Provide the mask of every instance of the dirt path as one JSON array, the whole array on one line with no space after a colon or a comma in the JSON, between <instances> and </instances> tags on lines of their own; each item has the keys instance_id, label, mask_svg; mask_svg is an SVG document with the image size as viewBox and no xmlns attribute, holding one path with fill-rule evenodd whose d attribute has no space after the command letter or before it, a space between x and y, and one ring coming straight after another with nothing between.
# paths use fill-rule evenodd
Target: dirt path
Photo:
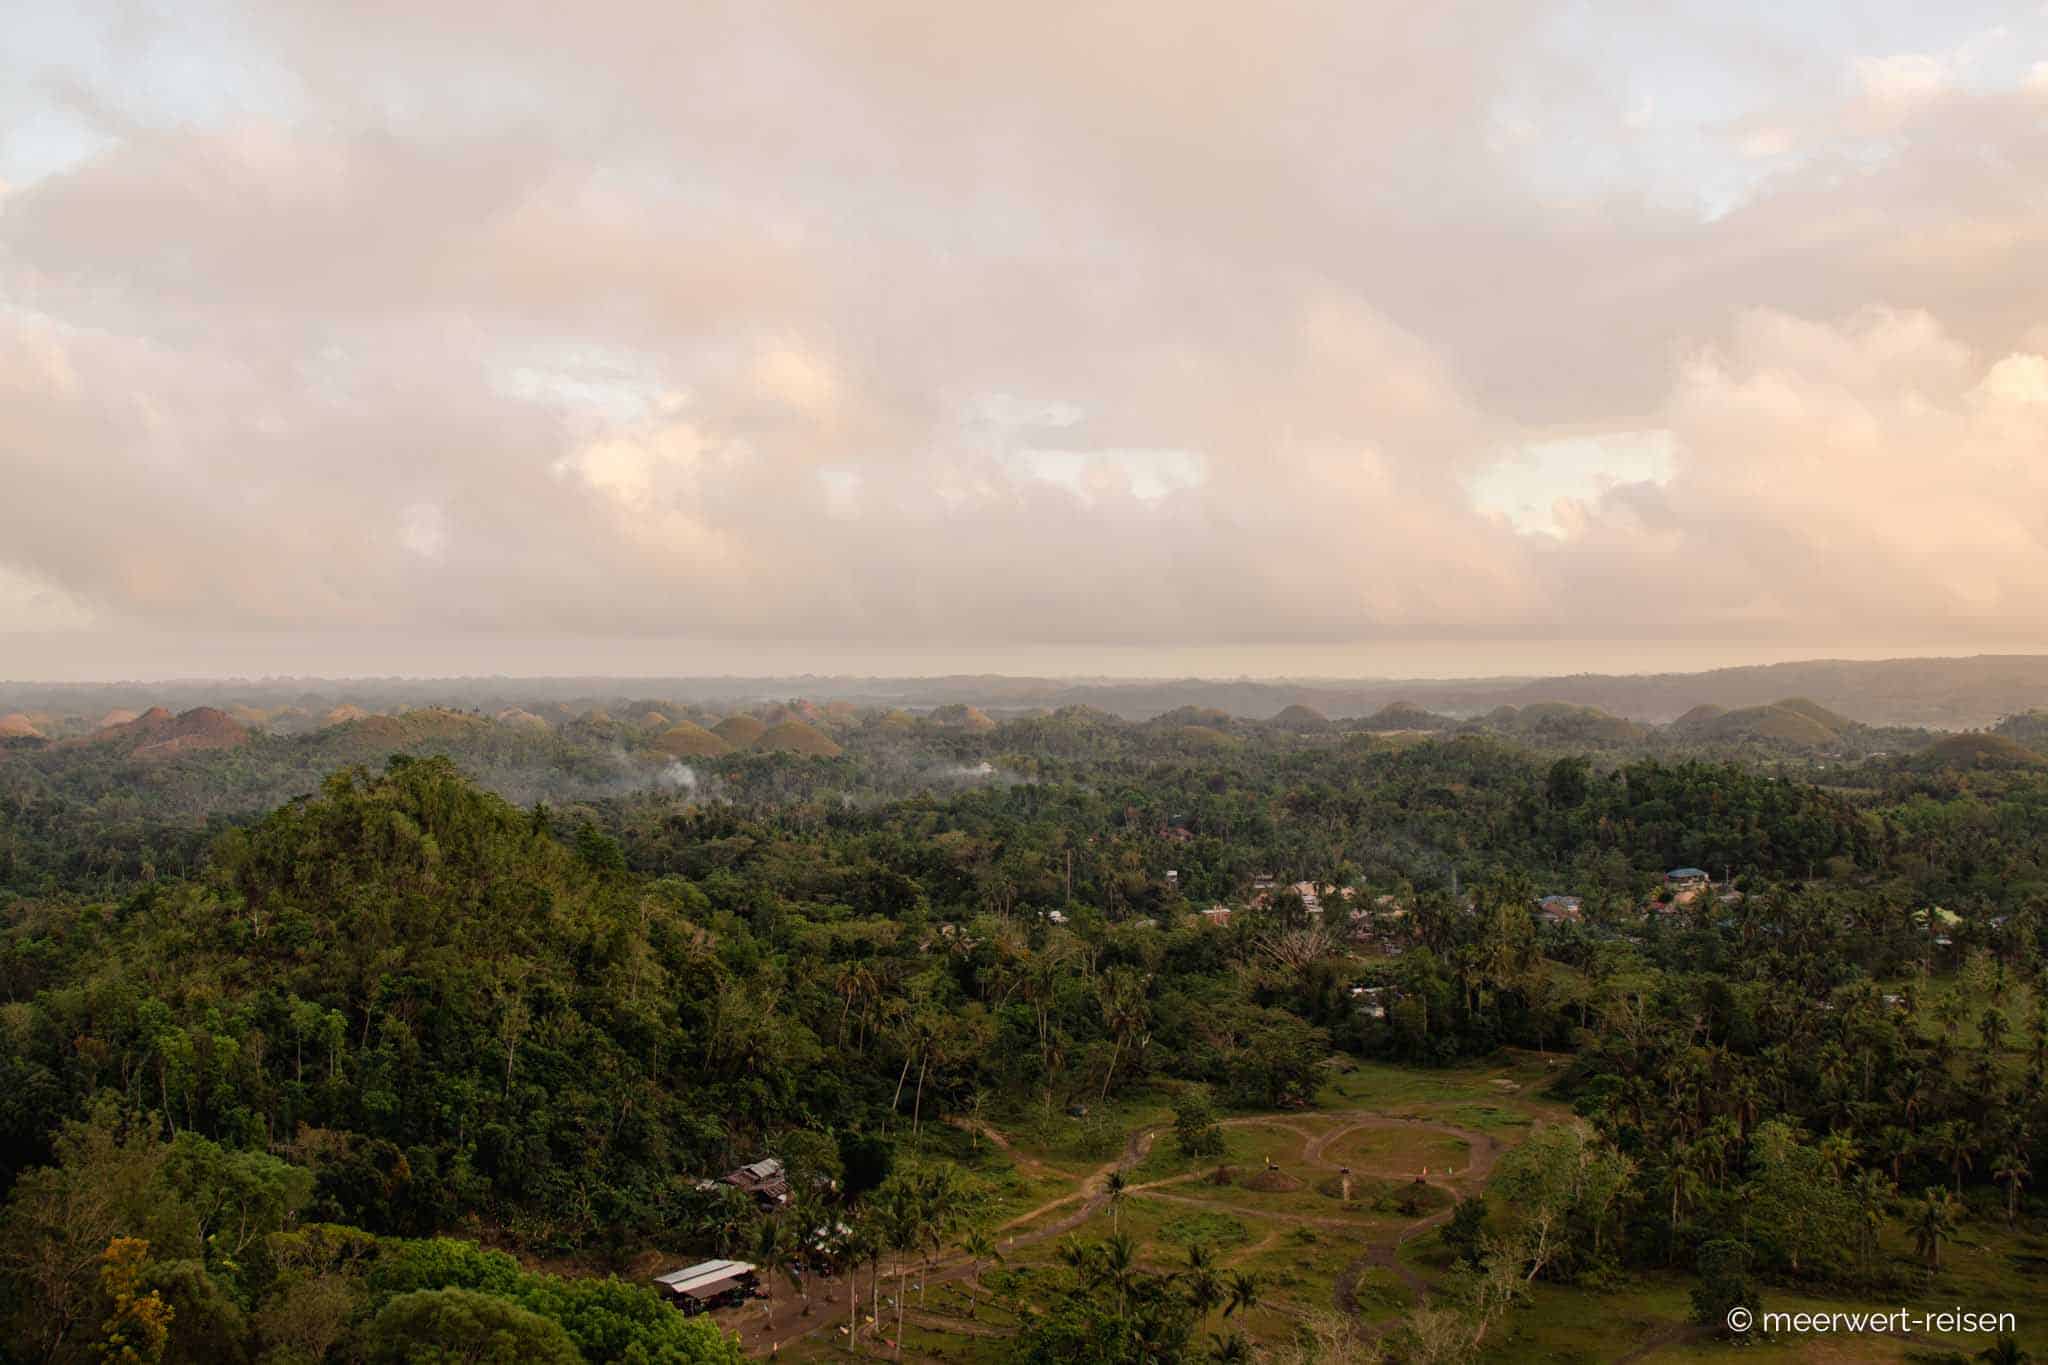
<instances>
[{"instance_id":1,"label":"dirt path","mask_svg":"<svg viewBox=\"0 0 2048 1365\"><path fill-rule=\"evenodd\" d=\"M1317 1117L1338 1121L1326 1131L1313 1131L1292 1121L1294 1114L1239 1116L1221 1121L1225 1127L1265 1126L1280 1129L1302 1139L1302 1163L1333 1174L1342 1168L1327 1158L1328 1148L1354 1132L1377 1129L1421 1129L1466 1142L1472 1158L1456 1175L1431 1176L1426 1183L1460 1197L1484 1181L1504 1147L1494 1135L1438 1121L1362 1110L1318 1113ZM1014 1216L996 1228L1004 1252L1061 1236L1093 1218L1107 1203L1105 1183L1112 1172L1135 1169L1168 1125L1159 1124L1131 1133L1119 1155L1082 1176L1073 1190ZM815 1278L810 1285L812 1312L800 1315L797 1296L785 1286L777 1295L774 1327L750 1305L720 1324L736 1331L749 1355L767 1355L783 1344L812 1333L842 1329L848 1320L845 1278ZM1334 1296L1338 1312L1356 1318L1355 1288L1367 1267L1391 1269L1424 1302L1431 1284L1399 1259L1399 1247L1448 1221L1453 1211L1447 1208L1405 1224L1392 1241L1368 1241L1363 1255L1338 1274ZM1205 1178L1198 1170L1128 1187L1126 1193L1236 1216L1251 1214L1276 1223L1355 1233L1362 1231L1356 1219L1253 1209L1166 1190ZM913 1264L904 1288L975 1279L977 1267L963 1257L936 1260L921 1276ZM927 1313L905 1304L904 1323L977 1337L1006 1335L1002 1331L964 1319ZM971 1126L1023 1169L1059 1175L1058 1169L1017 1149L1001 1131L983 1123ZM893 1330L892 1296L897 1267L885 1265L880 1329ZM1237 1264L1274 1244L1280 1234L1273 1230L1261 1242L1226 1259L1225 1264ZM1415 1175L1410 1170L1390 1171L1353 1166L1354 1175L1399 1180ZM1071 1211L1044 1224L1012 1232L1071 1204ZM1360 1325L1361 1336L1378 1336L1386 1325Z\"/></svg>"}]
</instances>

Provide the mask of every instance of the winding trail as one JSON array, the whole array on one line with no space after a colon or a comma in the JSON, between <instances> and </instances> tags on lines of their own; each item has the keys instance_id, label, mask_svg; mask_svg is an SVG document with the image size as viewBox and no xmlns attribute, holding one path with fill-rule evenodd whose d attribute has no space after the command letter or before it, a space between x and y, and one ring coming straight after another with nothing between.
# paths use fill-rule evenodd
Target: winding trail
<instances>
[{"instance_id":1,"label":"winding trail","mask_svg":"<svg viewBox=\"0 0 2048 1365\"><path fill-rule=\"evenodd\" d=\"M1481 1186L1506 1146L1493 1134L1436 1120L1357 1109L1239 1116L1220 1121L1225 1128L1264 1127L1286 1132L1301 1140L1300 1164L1334 1175L1344 1168L1327 1153L1351 1134L1377 1130L1422 1131L1466 1143L1469 1164L1453 1173L1420 1177L1411 1169L1391 1170L1354 1164L1351 1173L1370 1180L1416 1180L1460 1198ZM1004 1253L1063 1235L1089 1221L1107 1205L1107 1177L1136 1168L1169 1125L1161 1123L1132 1132L1118 1155L1082 1176L1072 1190L1011 1217L996 1229ZM1390 1239L1366 1240L1362 1255L1339 1271L1333 1290L1333 1308L1351 1320L1360 1337L1377 1337L1391 1324L1362 1324L1355 1298L1358 1283L1370 1268L1383 1268L1396 1274L1421 1303L1434 1286L1399 1258L1400 1247L1448 1221L1453 1211L1448 1208L1409 1221ZM796 1338L844 1327L847 1307L844 1278L821 1277L811 1282L811 1314L799 1315L790 1295L778 1295L778 1319L771 1327L744 1308L741 1321L729 1322L750 1355L767 1355ZM1363 1235L1370 1232L1355 1218L1259 1209L1173 1190L1208 1178L1203 1170L1127 1186L1126 1194L1236 1216L1253 1216L1270 1223ZM905 1323L971 1337L999 1337L1009 1333L972 1320L905 1305ZM1002 1132L987 1123L962 1123L1001 1150L1026 1174L1073 1177L1016 1147ZM977 1265L958 1255L934 1261L920 1277L925 1286L966 1280L980 1290ZM1223 1264L1240 1264L1277 1243L1281 1233L1275 1227L1259 1242L1227 1256ZM1069 1211L1049 1221L1038 1221L1061 1208ZM1299 1121L1311 1117L1321 1122L1314 1129Z\"/></svg>"}]
</instances>

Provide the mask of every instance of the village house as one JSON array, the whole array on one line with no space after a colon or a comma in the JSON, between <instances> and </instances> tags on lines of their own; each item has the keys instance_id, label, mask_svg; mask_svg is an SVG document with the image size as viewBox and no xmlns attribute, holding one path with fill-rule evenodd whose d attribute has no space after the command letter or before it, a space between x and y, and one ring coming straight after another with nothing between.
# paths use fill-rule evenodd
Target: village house
<instances>
[{"instance_id":1,"label":"village house","mask_svg":"<svg viewBox=\"0 0 2048 1365\"><path fill-rule=\"evenodd\" d=\"M702 1262L656 1277L654 1282L663 1298L688 1315L738 1304L753 1296L759 1286L756 1267L748 1263L729 1259Z\"/></svg>"},{"instance_id":2,"label":"village house","mask_svg":"<svg viewBox=\"0 0 2048 1365\"><path fill-rule=\"evenodd\" d=\"M1541 923L1552 926L1570 923L1576 924L1582 921L1582 899L1576 896L1553 894L1540 898L1536 903L1536 918Z\"/></svg>"},{"instance_id":3,"label":"village house","mask_svg":"<svg viewBox=\"0 0 2048 1365\"><path fill-rule=\"evenodd\" d=\"M1228 924L1232 913L1229 907L1219 903L1213 905L1200 913L1202 918L1212 925L1223 926Z\"/></svg>"},{"instance_id":4,"label":"village house","mask_svg":"<svg viewBox=\"0 0 2048 1365\"><path fill-rule=\"evenodd\" d=\"M789 1184L783 1163L778 1158L770 1157L739 1167L722 1177L723 1182L747 1192L765 1207L777 1207L787 1203L789 1198Z\"/></svg>"},{"instance_id":5,"label":"village house","mask_svg":"<svg viewBox=\"0 0 2048 1365\"><path fill-rule=\"evenodd\" d=\"M1392 995L1392 989L1387 987L1370 987L1355 984L1349 990L1348 994L1354 1005L1355 1012L1362 1017L1381 1019L1386 1018L1386 1006Z\"/></svg>"}]
</instances>

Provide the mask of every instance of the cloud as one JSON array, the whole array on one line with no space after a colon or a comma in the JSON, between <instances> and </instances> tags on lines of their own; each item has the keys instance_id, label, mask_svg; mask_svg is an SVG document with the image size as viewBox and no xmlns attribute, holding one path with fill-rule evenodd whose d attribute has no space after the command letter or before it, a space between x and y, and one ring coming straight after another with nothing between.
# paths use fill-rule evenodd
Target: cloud
<instances>
[{"instance_id":1,"label":"cloud","mask_svg":"<svg viewBox=\"0 0 2048 1365\"><path fill-rule=\"evenodd\" d=\"M1788 633L1883 616L1859 596L1878 586L1914 620L1992 631L2031 620L2014 586L2042 566L2015 488L2040 385L2037 301L2011 286L2048 247L2047 140L2026 74L1961 80L1954 35L1796 63L1661 72L1662 46L1587 70L1565 6L1452 3L1420 16L1329 0L1260 17L1158 0L1041 5L670 5L607 0L585 7L254 5L128 27L42 73L49 104L81 131L0 205L0 586L0 631L62 621L206 631L316 629L874 644L1262 644L1278 649L1395 634L1609 633L1670 627ZM1729 189L1712 215L1663 195L1663 158ZM1497 497L1473 495L1513 450L1567 452ZM1580 456L1619 433L1659 433L1654 466Z\"/></svg>"}]
</instances>

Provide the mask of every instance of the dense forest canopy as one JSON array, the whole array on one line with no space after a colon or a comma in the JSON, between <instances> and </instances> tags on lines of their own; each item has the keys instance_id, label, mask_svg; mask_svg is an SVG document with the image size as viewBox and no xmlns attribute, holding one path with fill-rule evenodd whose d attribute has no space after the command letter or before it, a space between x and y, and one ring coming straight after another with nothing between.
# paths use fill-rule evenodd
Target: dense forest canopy
<instances>
[{"instance_id":1,"label":"dense forest canopy","mask_svg":"<svg viewBox=\"0 0 2048 1365\"><path fill-rule=\"evenodd\" d=\"M139 716L111 739L13 741L0 762L0 1016L6 1347L19 1359L91 1359L116 1337L171 1360L428 1359L407 1342L498 1337L541 1359L724 1360L733 1339L665 1307L629 1274L652 1248L782 1263L790 1230L842 1225L903 1267L942 1206L972 1211L994 1196L945 1159L945 1136L991 1122L1116 1153L1115 1105L1166 1096L1200 1145L1207 1109L1247 1116L1317 1104L1334 1060L1436 1069L1531 1049L1565 1059L1550 1091L1583 1119L1522 1143L1440 1235L1473 1287L1454 1297L1476 1353L1524 1283L1594 1284L1634 1266L1695 1275L1710 1297L1734 1281L1897 1288L1884 1230L1926 1222L1929 1266L1973 1199L2020 1217L2047 1116L2040 960L2048 925L2048 778L2035 764L1877 756L1825 773L1736 746L1666 751L1632 731L1575 750L1585 716L1563 710L1404 733L1180 712L1139 724L1080 709L1012 720L787 706L686 761L653 743L686 716L538 724L445 710L345 719L300 735L228 731L210 717ZM1222 1304L1187 1300L1184 1272L1146 1281L1104 1246L1067 1257L1059 1296L1016 1308L1019 1359L1063 1359L1084 1339L1110 1359L1177 1358ZM773 1151L802 1209L764 1220L716 1176ZM1418 1360L1440 1324L1425 1315L1370 1344ZM796 726L834 736L830 749L756 742Z\"/></svg>"}]
</instances>

